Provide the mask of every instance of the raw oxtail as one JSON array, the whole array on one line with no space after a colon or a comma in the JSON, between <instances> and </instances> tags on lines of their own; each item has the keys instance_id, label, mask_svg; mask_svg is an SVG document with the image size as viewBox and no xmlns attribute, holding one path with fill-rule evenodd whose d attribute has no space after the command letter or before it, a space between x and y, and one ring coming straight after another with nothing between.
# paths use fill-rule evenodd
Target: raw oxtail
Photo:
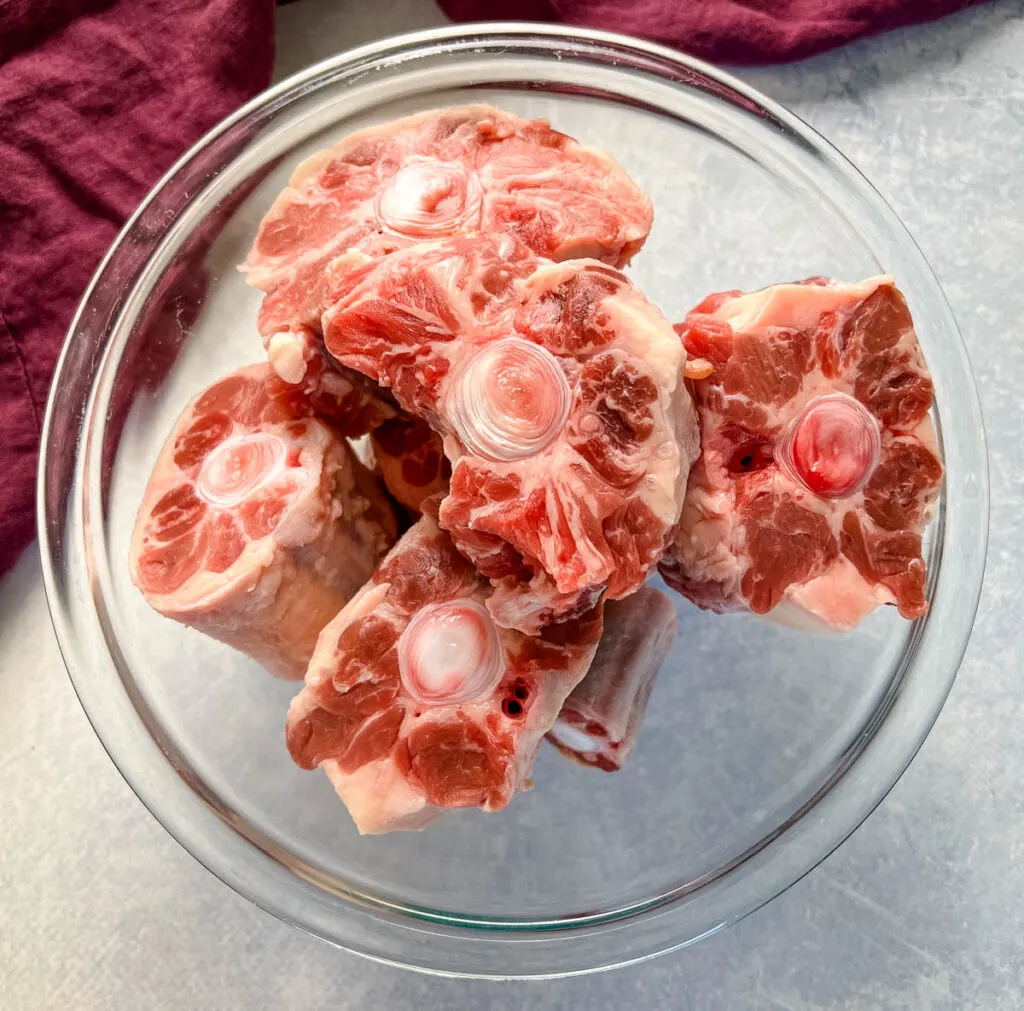
<instances>
[{"instance_id":1,"label":"raw oxtail","mask_svg":"<svg viewBox=\"0 0 1024 1011\"><path fill-rule=\"evenodd\" d=\"M798 284L783 284L745 295L733 291L708 297L677 328L688 351L711 364L711 375L692 384L701 425L702 456L691 474L678 534L661 568L664 579L698 605L716 611L749 610L803 626L848 631L879 604L894 604L908 620L922 616L927 610L922 534L932 515L943 473L930 416L933 389L905 300L890 277L877 277L853 285L817 278Z\"/></svg>"},{"instance_id":2,"label":"raw oxtail","mask_svg":"<svg viewBox=\"0 0 1024 1011\"><path fill-rule=\"evenodd\" d=\"M568 694L584 675L594 655L602 629L602 604L580 617L548 629L532 638L497 626L485 606L493 588L456 550L449 536L439 528L427 502L427 511L394 547L367 584L322 632L302 690L292 703L287 722L287 743L294 761L305 769L323 768L362 834L421 828L446 809L468 807L499 811L521 790L526 789L538 744L553 724Z\"/></svg>"},{"instance_id":3,"label":"raw oxtail","mask_svg":"<svg viewBox=\"0 0 1024 1011\"><path fill-rule=\"evenodd\" d=\"M687 477L697 453L698 435L693 403L683 381L686 352L669 323L619 271L590 259L558 264L538 258L513 237L493 235L456 238L418 246L369 264L361 275L345 270L332 283L323 320L325 346L332 356L390 390L400 406L441 433L452 468L450 490L440 506L440 522L458 547L497 588L486 605L498 624L533 635L549 623L587 612L603 595L616 599L635 591L661 557L680 515Z\"/></svg>"},{"instance_id":4,"label":"raw oxtail","mask_svg":"<svg viewBox=\"0 0 1024 1011\"><path fill-rule=\"evenodd\" d=\"M581 763L612 773L622 768L635 742L657 674L676 637L678 623L674 607L664 594L652 586L646 585L629 597L607 603L604 614L604 630L599 647L587 675L571 692L547 738L563 754Z\"/></svg>"},{"instance_id":5,"label":"raw oxtail","mask_svg":"<svg viewBox=\"0 0 1024 1011\"><path fill-rule=\"evenodd\" d=\"M447 492L451 471L451 466L444 453L441 437L424 421L399 410L396 417L384 423L373 431L370 436L374 460L388 490L397 501L409 509L419 512L425 499Z\"/></svg>"},{"instance_id":6,"label":"raw oxtail","mask_svg":"<svg viewBox=\"0 0 1024 1011\"><path fill-rule=\"evenodd\" d=\"M375 260L417 242L476 232L513 234L537 254L555 260L589 256L622 267L643 244L654 216L649 200L609 154L583 146L541 121L527 121L483 104L430 111L356 132L299 165L265 217L243 268L250 283L266 293L258 321L271 361L282 377L296 383L318 353L316 338L326 289L325 266L349 250Z\"/></svg>"},{"instance_id":7,"label":"raw oxtail","mask_svg":"<svg viewBox=\"0 0 1024 1011\"><path fill-rule=\"evenodd\" d=\"M389 500L337 431L313 415L315 406L299 387L287 385L265 364L241 369L201 393L181 414L158 459L138 512L131 548L131 577L155 610L238 648L282 678L299 678L304 674L320 631L366 580L396 537L396 519ZM334 412L344 412L344 404L334 402Z\"/></svg>"}]
</instances>

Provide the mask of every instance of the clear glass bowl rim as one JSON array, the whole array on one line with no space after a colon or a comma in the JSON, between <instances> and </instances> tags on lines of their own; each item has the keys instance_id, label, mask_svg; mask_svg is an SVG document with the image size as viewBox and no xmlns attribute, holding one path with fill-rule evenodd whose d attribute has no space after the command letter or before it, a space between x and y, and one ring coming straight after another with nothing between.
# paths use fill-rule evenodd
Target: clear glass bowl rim
<instances>
[{"instance_id":1,"label":"clear glass bowl rim","mask_svg":"<svg viewBox=\"0 0 1024 1011\"><path fill-rule=\"evenodd\" d=\"M441 975L532 978L572 975L628 964L693 943L770 901L822 861L871 813L906 768L929 731L951 687L968 642L983 580L988 528L988 473L980 406L966 352L939 285L898 217L855 167L796 116L729 74L673 50L613 33L526 23L490 23L439 28L394 37L353 49L308 68L259 95L204 136L161 179L126 224L96 272L71 325L55 373L44 424L38 486L38 528L47 600L64 660L82 705L112 760L145 806L182 846L222 880L267 911L343 948L376 960ZM86 370L88 396L111 332L89 336L90 315L106 290L117 285L118 260L137 238L137 226L163 190L222 134L255 114L313 88L346 67L476 45L481 52L525 52L534 45L579 55L583 45L626 67L656 62L692 81L701 80L754 105L820 154L914 256L942 309L949 344L943 353L961 372L953 377L957 412L974 439L958 439L955 459L947 443L947 494L936 561L952 536L960 546L959 604L945 619L940 644L935 613L921 624L910 660L865 728L859 743L830 782L797 814L721 874L667 903L635 911L626 919L547 929L513 930L416 921L381 906L367 907L344 897L327 896L233 831L224 815L199 798L186 780L177 775L154 742L144 753L121 724L106 713L100 694L118 686L90 663L73 617L73 604L89 598L89 582L74 573L74 495L85 496L78 479L88 411L69 412L67 392ZM70 426L76 436L76 479L70 482L54 463L53 438ZM896 716L914 728L902 736ZM941 562L931 584L944 583Z\"/></svg>"}]
</instances>

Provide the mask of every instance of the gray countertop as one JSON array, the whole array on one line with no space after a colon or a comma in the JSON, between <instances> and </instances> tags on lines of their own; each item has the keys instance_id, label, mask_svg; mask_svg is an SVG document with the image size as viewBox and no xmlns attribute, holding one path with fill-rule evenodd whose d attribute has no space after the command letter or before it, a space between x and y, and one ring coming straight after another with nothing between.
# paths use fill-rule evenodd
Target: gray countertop
<instances>
[{"instance_id":1,"label":"gray countertop","mask_svg":"<svg viewBox=\"0 0 1024 1011\"><path fill-rule=\"evenodd\" d=\"M688 950L615 973L547 983L513 984L435 980L359 960L278 923L220 884L162 831L122 781L85 720L63 668L47 615L35 547L0 585L0 1004L3 1009L224 1008L569 1008L608 1007L699 1009L777 1008L992 1009L1024 1007L1024 737L1024 632L1020 574L1024 566L1024 338L1024 283L1024 0L999 0L934 24L902 31L794 66L740 73L742 77L794 109L853 159L894 205L931 261L959 319L977 376L990 439L992 491L991 544L985 588L972 643L949 701L911 769L867 823L815 872L747 920ZM302 0L278 11L278 77L370 38L441 22L431 0L394 0L374 5L336 0Z\"/></svg>"}]
</instances>

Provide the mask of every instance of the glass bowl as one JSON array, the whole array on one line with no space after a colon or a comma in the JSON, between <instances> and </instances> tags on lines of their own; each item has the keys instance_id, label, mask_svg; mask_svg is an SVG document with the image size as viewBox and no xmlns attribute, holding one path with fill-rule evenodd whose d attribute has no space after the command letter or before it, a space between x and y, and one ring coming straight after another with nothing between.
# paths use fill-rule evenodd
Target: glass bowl
<instances>
[{"instance_id":1,"label":"glass bowl","mask_svg":"<svg viewBox=\"0 0 1024 1011\"><path fill-rule=\"evenodd\" d=\"M40 481L40 528L47 594L61 647L82 703L112 758L147 807L184 847L233 888L283 919L356 953L436 973L537 978L619 966L693 942L770 900L820 861L874 808L910 761L943 704L966 646L982 581L988 516L986 458L978 399L956 325L930 268L892 210L844 158L792 114L718 70L663 48L599 32L499 24L422 32L362 47L315 66L266 92L208 134L159 183L126 226L97 272L69 333L48 407ZM325 776L298 770L283 747L283 720L294 685L276 682L243 656L153 613L128 579L128 550L134 514L159 447L186 401L217 376L263 355L255 325L259 296L237 273L262 215L298 160L354 129L421 109L484 100L524 117L543 117L583 142L610 149L654 199L656 226L629 273L670 318L678 318L707 293L826 273L850 280L890 271L907 296L935 382L938 426L947 470L946 490L926 541L931 612L912 625L885 608L848 636L812 637L750 617L706 615L673 595L681 628L656 685L636 748L625 770L611 775L567 762L545 744L535 770L536 787L501 813L457 812L422 833L360 838Z\"/></svg>"}]
</instances>

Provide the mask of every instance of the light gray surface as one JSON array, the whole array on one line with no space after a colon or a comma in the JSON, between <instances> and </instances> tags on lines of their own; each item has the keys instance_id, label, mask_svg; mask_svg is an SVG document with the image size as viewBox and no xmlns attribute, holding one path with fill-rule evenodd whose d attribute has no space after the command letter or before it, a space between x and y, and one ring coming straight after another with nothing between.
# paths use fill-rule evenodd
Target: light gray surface
<instances>
[{"instance_id":1,"label":"light gray surface","mask_svg":"<svg viewBox=\"0 0 1024 1011\"><path fill-rule=\"evenodd\" d=\"M1024 473L1018 464L1024 433L1021 255L1024 245L1024 2L1005 0L933 25L907 30L796 66L741 74L793 108L853 158L895 206L934 265L960 321L977 373L990 437L993 511L989 571L974 639L949 702L917 760L869 822L816 872L746 921L687 951L613 974L542 984L489 984L426 979L339 953L269 918L221 885L178 847L134 799L92 734L64 672L49 625L33 548L0 589L0 1008L383 1008L420 1007L513 1008L772 1008L996 1009L1024 1006L1024 804L1021 798L1024 641L1019 574L1024 567ZM375 36L441 21L429 0L372 5L303 0L279 11L279 74Z\"/></svg>"}]
</instances>

